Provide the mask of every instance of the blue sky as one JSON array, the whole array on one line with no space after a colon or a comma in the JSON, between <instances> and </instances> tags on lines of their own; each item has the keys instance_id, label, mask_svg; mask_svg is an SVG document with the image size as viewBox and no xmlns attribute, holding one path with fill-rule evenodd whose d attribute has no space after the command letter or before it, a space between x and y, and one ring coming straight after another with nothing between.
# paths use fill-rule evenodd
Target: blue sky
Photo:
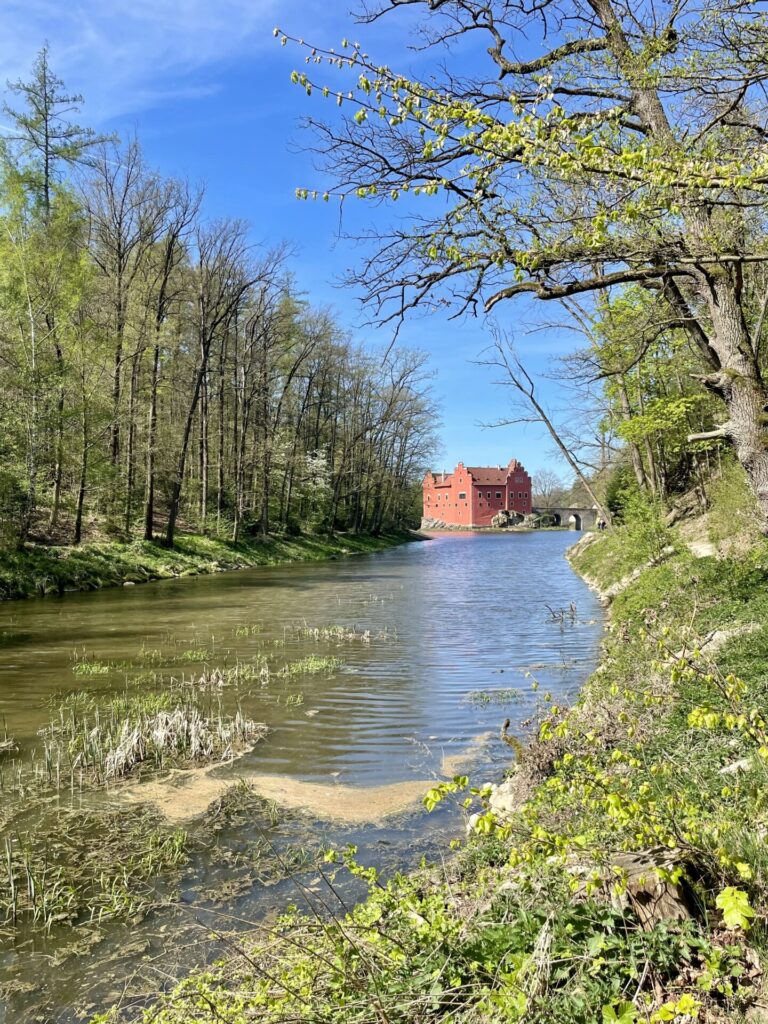
<instances>
[{"instance_id":1,"label":"blue sky","mask_svg":"<svg viewBox=\"0 0 768 1024\"><path fill-rule=\"evenodd\" d=\"M369 326L355 294L337 282L360 255L351 242L337 237L338 209L331 204L298 202L293 193L297 186L313 187L320 179L302 145L309 141L298 124L303 113L321 114L331 109L290 84L290 71L304 66L296 48L280 46L271 33L274 26L322 45L337 46L343 37L358 39L383 61L417 72L426 58L407 49L413 16L391 17L375 27L355 26L346 0L69 0L6 0L0 11L0 53L5 79L26 78L37 48L49 41L52 66L70 90L85 95L80 123L140 136L148 161L167 175L187 176L206 185L205 211L210 217L235 216L251 222L255 241L289 241L297 252L292 262L298 285L314 303L333 305L348 329L371 345L387 346L392 330ZM435 376L434 388L442 409L442 448L436 465L505 463L511 456L522 460L531 471L547 466L568 477L540 426L518 425L491 430L480 425L510 415L509 395L494 383L494 371L475 362L489 342L486 325L480 319L449 321L445 313L409 319L401 333L399 343L428 351ZM524 300L497 310L500 325L514 332L517 348L558 418L568 416L568 393L547 379L557 357L578 341L570 332L541 326L564 318L561 310ZM388 210L368 208L359 214L385 225Z\"/></svg>"}]
</instances>

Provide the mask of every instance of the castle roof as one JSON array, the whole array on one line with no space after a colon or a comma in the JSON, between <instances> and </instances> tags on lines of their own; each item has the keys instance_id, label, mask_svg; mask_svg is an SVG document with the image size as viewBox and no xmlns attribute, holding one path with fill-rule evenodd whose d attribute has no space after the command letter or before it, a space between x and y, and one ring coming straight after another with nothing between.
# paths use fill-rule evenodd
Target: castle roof
<instances>
[{"instance_id":1,"label":"castle roof","mask_svg":"<svg viewBox=\"0 0 768 1024\"><path fill-rule=\"evenodd\" d=\"M457 468L468 472L474 483L480 486L505 486L511 474L517 471L524 471L524 467L516 459L512 459L506 467L465 467L460 462ZM453 486L455 472L441 472L427 471L425 478L432 486Z\"/></svg>"},{"instance_id":2,"label":"castle roof","mask_svg":"<svg viewBox=\"0 0 768 1024\"><path fill-rule=\"evenodd\" d=\"M517 470L523 470L523 466L516 459L512 459L506 467L467 467L467 470L472 477L475 483L485 486L491 486L495 485L502 486L506 484L510 475Z\"/></svg>"},{"instance_id":3,"label":"castle roof","mask_svg":"<svg viewBox=\"0 0 768 1024\"><path fill-rule=\"evenodd\" d=\"M427 477L431 479L432 484L436 486L451 485L453 480L453 472L448 473L428 471Z\"/></svg>"},{"instance_id":4,"label":"castle roof","mask_svg":"<svg viewBox=\"0 0 768 1024\"><path fill-rule=\"evenodd\" d=\"M472 477L475 483L483 485L505 485L509 474L509 469L505 468L501 469L497 467L467 467L467 470Z\"/></svg>"}]
</instances>

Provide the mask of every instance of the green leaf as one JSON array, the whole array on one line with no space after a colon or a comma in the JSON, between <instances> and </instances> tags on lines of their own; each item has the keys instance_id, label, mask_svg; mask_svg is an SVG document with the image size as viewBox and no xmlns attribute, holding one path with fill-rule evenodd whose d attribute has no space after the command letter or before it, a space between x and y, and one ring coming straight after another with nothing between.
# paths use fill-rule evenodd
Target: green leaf
<instances>
[{"instance_id":1,"label":"green leaf","mask_svg":"<svg viewBox=\"0 0 768 1024\"><path fill-rule=\"evenodd\" d=\"M637 1015L635 1006L630 1002L622 1002L615 1006L605 1005L602 1008L602 1018L603 1024L636 1024Z\"/></svg>"},{"instance_id":2,"label":"green leaf","mask_svg":"<svg viewBox=\"0 0 768 1024\"><path fill-rule=\"evenodd\" d=\"M730 885L724 889L717 897L715 902L717 907L722 913L724 924L729 928L740 928L745 931L750 928L750 919L755 916L755 912L750 905L747 893Z\"/></svg>"}]
</instances>

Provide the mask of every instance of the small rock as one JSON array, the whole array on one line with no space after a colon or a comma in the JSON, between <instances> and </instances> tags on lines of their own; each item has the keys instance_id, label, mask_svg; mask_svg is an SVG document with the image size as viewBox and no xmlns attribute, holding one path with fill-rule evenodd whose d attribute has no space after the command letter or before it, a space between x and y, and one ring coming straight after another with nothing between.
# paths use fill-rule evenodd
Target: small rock
<instances>
[{"instance_id":1,"label":"small rock","mask_svg":"<svg viewBox=\"0 0 768 1024\"><path fill-rule=\"evenodd\" d=\"M748 770L751 762L749 758L743 758L723 767L719 770L719 774L724 775L734 775Z\"/></svg>"}]
</instances>

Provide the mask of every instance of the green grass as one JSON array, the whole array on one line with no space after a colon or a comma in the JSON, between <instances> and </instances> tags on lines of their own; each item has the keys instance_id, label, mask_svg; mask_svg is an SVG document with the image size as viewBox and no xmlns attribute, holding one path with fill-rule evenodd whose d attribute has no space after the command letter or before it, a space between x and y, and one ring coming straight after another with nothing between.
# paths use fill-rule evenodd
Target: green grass
<instances>
[{"instance_id":1,"label":"green grass","mask_svg":"<svg viewBox=\"0 0 768 1024\"><path fill-rule=\"evenodd\" d=\"M249 567L319 560L355 554L377 552L415 538L411 533L389 533L376 537L348 534L329 536L271 537L264 540L249 540L236 544L220 539L189 534L180 536L175 547L171 551L157 544L141 541L125 544L116 542L90 543L75 547L48 547L29 545L20 550L0 550L0 600L86 590Z\"/></svg>"}]
</instances>

